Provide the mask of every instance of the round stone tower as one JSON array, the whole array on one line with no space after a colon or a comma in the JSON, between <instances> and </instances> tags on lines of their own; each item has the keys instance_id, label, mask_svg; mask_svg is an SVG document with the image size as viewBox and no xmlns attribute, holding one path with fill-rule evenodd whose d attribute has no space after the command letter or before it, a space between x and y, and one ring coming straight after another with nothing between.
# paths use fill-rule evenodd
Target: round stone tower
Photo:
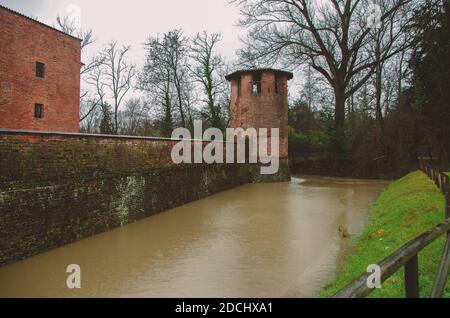
<instances>
[{"instance_id":1,"label":"round stone tower","mask_svg":"<svg viewBox=\"0 0 450 318\"><path fill-rule=\"evenodd\" d=\"M288 93L287 82L293 78L293 74L285 71L266 68L267 69L250 69L237 71L227 76L226 79L231 82L231 128L254 128L258 131L261 128L267 128L270 137L271 128L278 128L280 137L279 144L280 171L278 177L274 177L275 181L283 181L291 178L288 167Z\"/></svg>"}]
</instances>

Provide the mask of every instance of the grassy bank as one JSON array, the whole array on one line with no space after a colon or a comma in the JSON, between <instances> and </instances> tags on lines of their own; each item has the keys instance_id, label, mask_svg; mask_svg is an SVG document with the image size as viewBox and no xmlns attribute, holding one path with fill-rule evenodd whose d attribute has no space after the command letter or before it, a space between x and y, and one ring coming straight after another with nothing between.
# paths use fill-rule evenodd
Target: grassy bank
<instances>
[{"instance_id":1,"label":"grassy bank","mask_svg":"<svg viewBox=\"0 0 450 318\"><path fill-rule=\"evenodd\" d=\"M320 292L320 296L329 297L364 272L369 264L376 264L407 242L444 220L444 197L433 183L422 172L414 172L392 183L380 196L374 204L371 216L361 237L353 239L354 251L342 264L334 281ZM429 297L437 272L445 241L444 235L442 237L430 245L419 254L419 262L421 297ZM403 268L384 283L381 289L374 291L370 297L404 297ZM450 280L448 280L444 297L450 297Z\"/></svg>"}]
</instances>

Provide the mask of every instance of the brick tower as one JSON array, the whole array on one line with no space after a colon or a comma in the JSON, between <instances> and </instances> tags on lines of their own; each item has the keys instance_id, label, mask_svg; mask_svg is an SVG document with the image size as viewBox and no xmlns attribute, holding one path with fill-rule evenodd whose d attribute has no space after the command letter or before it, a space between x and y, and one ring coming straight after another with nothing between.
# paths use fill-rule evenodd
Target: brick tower
<instances>
[{"instance_id":1,"label":"brick tower","mask_svg":"<svg viewBox=\"0 0 450 318\"><path fill-rule=\"evenodd\" d=\"M236 129L240 127L244 129L251 128L267 128L269 133L271 128L279 128L280 140L280 170L277 176L272 177L273 181L284 181L290 179L288 164L288 95L287 82L293 78L293 74L285 71L272 69L251 69L247 70L241 70L226 76L226 79L231 82L231 127Z\"/></svg>"},{"instance_id":2,"label":"brick tower","mask_svg":"<svg viewBox=\"0 0 450 318\"><path fill-rule=\"evenodd\" d=\"M81 40L0 5L0 128L32 130L39 130L67 132L79 132L80 90L81 46Z\"/></svg>"}]
</instances>

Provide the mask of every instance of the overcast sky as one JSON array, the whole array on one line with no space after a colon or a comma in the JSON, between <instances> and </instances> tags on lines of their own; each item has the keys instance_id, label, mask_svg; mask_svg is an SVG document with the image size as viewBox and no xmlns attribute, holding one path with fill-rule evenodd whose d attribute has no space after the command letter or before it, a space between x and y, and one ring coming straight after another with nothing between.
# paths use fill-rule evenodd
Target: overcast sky
<instances>
[{"instance_id":1,"label":"overcast sky","mask_svg":"<svg viewBox=\"0 0 450 318\"><path fill-rule=\"evenodd\" d=\"M239 16L239 10L233 5L228 4L229 0L167 0L161 1L149 0L12 0L0 0L1 4L27 15L34 17L47 24L55 25L56 16L70 14L79 15L83 29L92 28L97 41L94 46L90 48L87 54L100 49L103 45L112 40L116 40L123 44L128 44L132 46L132 61L141 65L145 56L143 51L142 44L148 36L155 36L176 28L182 28L187 35L193 35L203 30L207 30L211 32L221 32L224 39L218 48L222 54L229 60L234 59L236 50L240 47L239 34L243 34L242 30L236 26Z\"/></svg>"},{"instance_id":2,"label":"overcast sky","mask_svg":"<svg viewBox=\"0 0 450 318\"><path fill-rule=\"evenodd\" d=\"M186 35L191 36L204 30L223 33L223 40L218 47L218 51L230 62L236 58L236 50L241 47L240 37L245 36L245 31L237 26L239 18L239 10L236 6L229 4L229 0L81 0L0 0L0 4L37 19L55 27L57 15L71 15L79 18L81 26L85 29L92 28L97 41L84 52L83 60L88 60L89 56L102 49L105 44L115 39L121 44L131 45L130 60L139 66L143 65L145 54L142 44L148 36L155 36L180 27ZM290 92L295 94L294 89L296 81L290 81Z\"/></svg>"}]
</instances>

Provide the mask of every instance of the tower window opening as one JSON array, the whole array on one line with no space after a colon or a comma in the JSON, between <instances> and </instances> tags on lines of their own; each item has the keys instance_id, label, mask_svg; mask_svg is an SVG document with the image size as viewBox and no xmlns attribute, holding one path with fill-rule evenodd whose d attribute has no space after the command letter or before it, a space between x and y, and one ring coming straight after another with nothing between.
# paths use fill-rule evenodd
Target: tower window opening
<instances>
[{"instance_id":1,"label":"tower window opening","mask_svg":"<svg viewBox=\"0 0 450 318\"><path fill-rule=\"evenodd\" d=\"M34 117L38 119L39 119L43 118L43 114L44 108L43 104L36 103L35 105L34 112Z\"/></svg>"},{"instance_id":2,"label":"tower window opening","mask_svg":"<svg viewBox=\"0 0 450 318\"><path fill-rule=\"evenodd\" d=\"M36 62L36 77L43 78L44 78L45 70L45 64L40 62Z\"/></svg>"},{"instance_id":3,"label":"tower window opening","mask_svg":"<svg viewBox=\"0 0 450 318\"><path fill-rule=\"evenodd\" d=\"M252 94L255 95L260 95L262 90L261 79L261 74L259 73L255 73L254 75L253 73L252 90Z\"/></svg>"}]
</instances>

